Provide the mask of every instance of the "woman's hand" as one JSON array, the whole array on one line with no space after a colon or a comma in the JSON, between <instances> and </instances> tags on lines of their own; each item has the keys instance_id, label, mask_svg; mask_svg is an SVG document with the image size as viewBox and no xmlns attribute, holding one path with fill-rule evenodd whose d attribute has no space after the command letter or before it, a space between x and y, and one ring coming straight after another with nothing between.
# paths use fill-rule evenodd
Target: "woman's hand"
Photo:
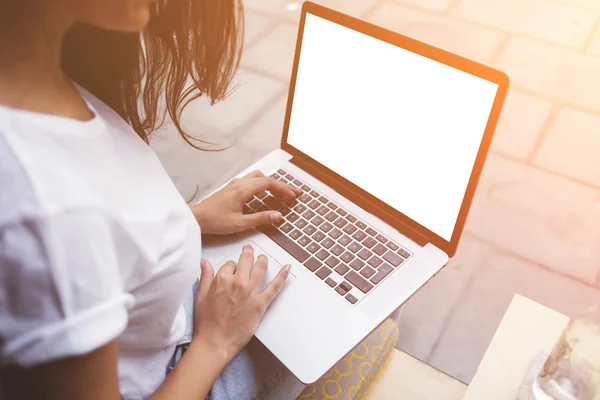
<instances>
[{"instance_id":1,"label":"woman's hand","mask_svg":"<svg viewBox=\"0 0 600 400\"><path fill-rule=\"evenodd\" d=\"M302 194L302 190L269 177L265 177L260 171L255 171L240 179L234 179L222 189L191 208L203 232L207 234L229 234L243 231L259 225L269 224L280 221L282 217L278 211L267 211L251 214L243 214L242 210L244 202L248 201L255 195L265 190L269 190L276 196L286 198L292 198Z\"/></svg>"},{"instance_id":2,"label":"woman's hand","mask_svg":"<svg viewBox=\"0 0 600 400\"><path fill-rule=\"evenodd\" d=\"M250 340L255 333L260 321L270 304L282 288L289 274L290 265L283 267L274 279L267 285L261 294L260 287L266 273L268 260L264 255L260 255L255 262L253 248L249 245L245 245L237 265L232 261L227 262L214 277L214 269L207 260L202 260L202 270L199 290L196 299L194 317L195 326L194 337L192 345L200 343L201 347L212 349L218 352L229 362Z\"/></svg>"}]
</instances>

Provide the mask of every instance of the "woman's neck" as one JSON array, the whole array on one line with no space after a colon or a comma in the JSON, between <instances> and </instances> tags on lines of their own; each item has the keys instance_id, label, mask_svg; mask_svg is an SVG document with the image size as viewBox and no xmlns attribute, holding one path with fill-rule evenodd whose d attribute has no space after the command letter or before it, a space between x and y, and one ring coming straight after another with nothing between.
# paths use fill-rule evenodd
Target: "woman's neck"
<instances>
[{"instance_id":1,"label":"woman's neck","mask_svg":"<svg viewBox=\"0 0 600 400\"><path fill-rule=\"evenodd\" d=\"M85 120L91 117L90 112L69 79L63 71L61 65L62 43L66 32L71 24L65 15L53 15L49 11L32 21L27 21L19 27L8 30L0 31L0 105L42 113L58 115L70 118ZM35 29L25 31L26 27L35 25Z\"/></svg>"}]
</instances>

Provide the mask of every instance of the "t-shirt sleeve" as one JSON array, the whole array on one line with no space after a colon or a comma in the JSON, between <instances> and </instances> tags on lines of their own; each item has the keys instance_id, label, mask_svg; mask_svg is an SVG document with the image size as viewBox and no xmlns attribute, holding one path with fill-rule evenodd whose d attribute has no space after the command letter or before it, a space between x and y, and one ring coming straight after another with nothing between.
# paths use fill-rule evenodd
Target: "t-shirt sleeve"
<instances>
[{"instance_id":1,"label":"t-shirt sleeve","mask_svg":"<svg viewBox=\"0 0 600 400\"><path fill-rule=\"evenodd\" d=\"M126 327L128 320L128 307L132 306L133 297L123 289L123 263L131 263L135 258L135 247L129 244L127 237L114 221L97 211L78 210L36 220L25 220L18 223L0 227L0 364L26 367L66 357L85 354L106 344L120 335Z\"/></svg>"}]
</instances>

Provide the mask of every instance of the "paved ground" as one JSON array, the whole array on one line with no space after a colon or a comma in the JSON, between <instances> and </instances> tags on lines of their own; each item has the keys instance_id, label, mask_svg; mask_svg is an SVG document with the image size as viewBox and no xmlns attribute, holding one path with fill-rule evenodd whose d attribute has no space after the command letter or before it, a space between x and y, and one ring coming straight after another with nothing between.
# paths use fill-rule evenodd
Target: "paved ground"
<instances>
[{"instance_id":1,"label":"paved ground","mask_svg":"<svg viewBox=\"0 0 600 400\"><path fill-rule=\"evenodd\" d=\"M600 1L588 0L321 0L322 3L503 69L511 75L512 86L457 256L446 269L408 302L402 322L399 348L468 383L514 293L519 293L571 316L589 304L600 303L600 47ZM168 128L152 143L183 195L193 196L197 184L203 194L279 145L298 20L297 3L286 0L247 0L246 49L235 92L228 99L212 108L199 101L186 112L187 125L196 136L233 146L223 153L207 153L190 149Z\"/></svg>"}]
</instances>

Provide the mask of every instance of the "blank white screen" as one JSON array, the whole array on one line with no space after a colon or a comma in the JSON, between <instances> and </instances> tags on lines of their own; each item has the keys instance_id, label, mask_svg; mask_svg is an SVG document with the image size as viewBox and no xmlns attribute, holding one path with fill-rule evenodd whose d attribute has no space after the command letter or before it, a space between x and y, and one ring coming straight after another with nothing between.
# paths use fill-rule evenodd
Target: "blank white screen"
<instances>
[{"instance_id":1,"label":"blank white screen","mask_svg":"<svg viewBox=\"0 0 600 400\"><path fill-rule=\"evenodd\" d=\"M307 13L288 134L288 143L446 240L450 241L497 91L498 85L371 37L311 14Z\"/></svg>"}]
</instances>

